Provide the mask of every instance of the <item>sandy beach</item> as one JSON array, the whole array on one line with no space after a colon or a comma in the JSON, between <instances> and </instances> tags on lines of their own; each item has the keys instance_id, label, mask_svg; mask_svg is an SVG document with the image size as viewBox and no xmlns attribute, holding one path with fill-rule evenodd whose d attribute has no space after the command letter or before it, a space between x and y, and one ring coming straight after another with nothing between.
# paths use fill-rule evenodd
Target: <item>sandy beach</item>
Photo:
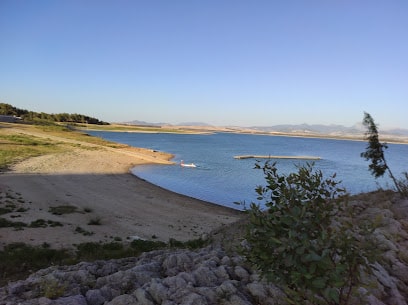
<instances>
[{"instance_id":1,"label":"sandy beach","mask_svg":"<svg viewBox=\"0 0 408 305\"><path fill-rule=\"evenodd\" d=\"M0 174L0 190L2 195L1 202L15 205L15 211L1 216L11 221L19 221L27 224L41 219L47 222L62 225L35 228L25 227L21 230L10 228L0 228L0 240L2 245L14 242L23 242L39 246L45 242L56 248L69 247L83 242L102 241L130 241L137 238L166 241L172 238L183 241L201 237L220 227L237 221L242 215L237 211L171 192L149 183L131 174L129 169L137 165L155 162L160 163L169 163L170 155L144 149L121 149L106 147L75 141L77 145L68 147L64 152L31 158L14 165L10 171ZM50 207L73 206L76 211L66 214L56 215L51 212ZM61 141L72 142L71 140L46 136L51 141ZM40 137L45 135L35 134Z\"/></svg>"}]
</instances>

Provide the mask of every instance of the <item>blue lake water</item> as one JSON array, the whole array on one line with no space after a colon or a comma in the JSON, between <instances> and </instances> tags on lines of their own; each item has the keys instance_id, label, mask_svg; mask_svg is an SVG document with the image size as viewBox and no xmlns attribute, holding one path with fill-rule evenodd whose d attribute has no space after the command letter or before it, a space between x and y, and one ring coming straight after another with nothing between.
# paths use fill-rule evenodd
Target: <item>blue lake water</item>
<instances>
[{"instance_id":1,"label":"blue lake water","mask_svg":"<svg viewBox=\"0 0 408 305\"><path fill-rule=\"evenodd\" d=\"M388 177L376 179L369 173L368 168L369 162L360 157L360 153L364 151L367 143L356 141L275 136L222 133L208 135L186 134L110 132L87 131L92 135L101 137L108 140L133 146L147 148L174 154L174 161L179 163L181 159L186 163L194 162L198 168L186 168L175 165L145 165L136 167L131 171L139 177L169 190L214 203L235 208L241 208L233 202L247 202L256 201L255 186L265 184L262 171L254 169L256 159L233 159L237 155L283 155L294 156L298 155L319 156L321 160L314 161L315 167L321 170L327 177L335 173L347 191L353 194L375 190L380 187L391 188L392 184ZM390 144L386 152L386 159L394 174L399 177L403 171L408 171L408 145ZM297 160L281 160L276 160L279 172L287 174L296 170L296 166L311 161Z\"/></svg>"}]
</instances>

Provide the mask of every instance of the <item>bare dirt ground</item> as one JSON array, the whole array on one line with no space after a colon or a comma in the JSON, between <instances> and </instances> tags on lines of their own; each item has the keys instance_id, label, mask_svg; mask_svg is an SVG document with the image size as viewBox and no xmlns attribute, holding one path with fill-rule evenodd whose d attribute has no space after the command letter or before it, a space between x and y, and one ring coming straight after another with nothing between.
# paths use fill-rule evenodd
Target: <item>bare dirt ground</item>
<instances>
[{"instance_id":1,"label":"bare dirt ground","mask_svg":"<svg viewBox=\"0 0 408 305\"><path fill-rule=\"evenodd\" d=\"M2 245L17 241L37 245L46 242L55 248L68 247L82 242L142 239L154 239L167 241L171 238L182 241L201 237L214 230L237 221L242 216L240 212L171 192L142 180L129 173L129 169L136 165L154 162L161 163L169 163L169 155L143 149L118 149L74 141L78 146L69 148L61 153L39 156L21 162L12 167L11 171L0 174L0 204L14 206L13 212L1 216L11 221L17 221L27 224L41 219L48 223L48 227L25 227L19 231L13 228L0 228L0 241ZM75 207L75 212L59 215L53 214L49 208L67 205ZM74 143L70 140L46 136L51 141L64 141ZM39 133L31 136L45 137ZM60 223L63 226L52 226Z\"/></svg>"}]
</instances>

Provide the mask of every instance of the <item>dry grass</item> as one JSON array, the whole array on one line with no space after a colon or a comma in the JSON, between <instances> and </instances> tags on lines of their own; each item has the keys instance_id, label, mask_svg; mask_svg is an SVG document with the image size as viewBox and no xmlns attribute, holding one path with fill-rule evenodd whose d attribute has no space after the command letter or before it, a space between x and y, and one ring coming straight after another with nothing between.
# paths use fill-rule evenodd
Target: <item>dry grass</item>
<instances>
[{"instance_id":1,"label":"dry grass","mask_svg":"<svg viewBox=\"0 0 408 305\"><path fill-rule=\"evenodd\" d=\"M62 147L57 143L51 143L42 139L28 136L24 135L13 135L3 134L0 128L0 171L7 169L11 165L22 160L32 157L50 153L54 153L62 151Z\"/></svg>"},{"instance_id":2,"label":"dry grass","mask_svg":"<svg viewBox=\"0 0 408 305\"><path fill-rule=\"evenodd\" d=\"M73 130L60 125L46 125L48 126L7 123L0 123L0 171L6 170L12 165L23 160L40 155L63 152L69 147L76 146L80 146L85 149L83 145L64 142L58 139L65 139L102 146L113 148L129 148L128 145L110 142L97 137L93 137L83 132ZM36 135L47 135L42 137ZM92 150L92 147L87 148Z\"/></svg>"}]
</instances>

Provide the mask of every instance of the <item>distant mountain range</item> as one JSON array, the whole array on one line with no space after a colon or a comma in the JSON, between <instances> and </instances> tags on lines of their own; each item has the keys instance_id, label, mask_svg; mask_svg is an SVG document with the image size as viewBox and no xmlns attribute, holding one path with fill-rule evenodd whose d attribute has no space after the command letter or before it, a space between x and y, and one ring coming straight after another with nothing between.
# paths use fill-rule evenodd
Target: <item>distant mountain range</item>
<instances>
[{"instance_id":1,"label":"distant mountain range","mask_svg":"<svg viewBox=\"0 0 408 305\"><path fill-rule=\"evenodd\" d=\"M311 125L307 124L293 125L286 124L288 125L260 126L249 127L252 129L268 132L296 133L309 134L307 133L313 134L336 135L340 136L343 135L360 135L365 133L366 129L361 122L350 127L348 127L341 125L323 125L319 124ZM408 135L408 129L379 129L379 134L388 135L407 137Z\"/></svg>"},{"instance_id":2,"label":"distant mountain range","mask_svg":"<svg viewBox=\"0 0 408 305\"><path fill-rule=\"evenodd\" d=\"M306 124L299 124L295 125L291 124L286 124L267 126L252 126L248 127L230 126L217 126L220 128L227 128L231 130L241 130L259 132L267 132L288 133L293 134L298 133L302 134L327 135L339 136L344 135L363 135L366 129L360 122L350 127L348 127L341 125L333 125L314 124L310 125L305 123ZM154 123L136 120L122 123L124 124L146 126L190 126L214 129L218 127L202 122L186 122L177 124L161 123ZM379 130L379 133L385 135L390 135L406 137L408 136L408 129L391 129Z\"/></svg>"},{"instance_id":3,"label":"distant mountain range","mask_svg":"<svg viewBox=\"0 0 408 305\"><path fill-rule=\"evenodd\" d=\"M185 122L174 125L169 123L154 123L136 120L133 120L133 121L121 123L124 124L132 125L149 126L205 126L209 127L213 125L211 125L203 122Z\"/></svg>"},{"instance_id":4,"label":"distant mountain range","mask_svg":"<svg viewBox=\"0 0 408 305\"><path fill-rule=\"evenodd\" d=\"M130 125L145 126L163 126L168 125L170 124L164 123L154 123L142 121L136 120L134 120L132 121L119 123L122 124Z\"/></svg>"},{"instance_id":5,"label":"distant mountain range","mask_svg":"<svg viewBox=\"0 0 408 305\"><path fill-rule=\"evenodd\" d=\"M255 126L250 128L258 130L272 132L279 132L292 133L296 132L307 133L320 133L324 134L341 133L356 133L361 134L364 130L363 126L356 125L351 127L346 127L342 125L320 125L322 124L313 125L305 124L295 125L283 124L285 125L263 126Z\"/></svg>"}]
</instances>

